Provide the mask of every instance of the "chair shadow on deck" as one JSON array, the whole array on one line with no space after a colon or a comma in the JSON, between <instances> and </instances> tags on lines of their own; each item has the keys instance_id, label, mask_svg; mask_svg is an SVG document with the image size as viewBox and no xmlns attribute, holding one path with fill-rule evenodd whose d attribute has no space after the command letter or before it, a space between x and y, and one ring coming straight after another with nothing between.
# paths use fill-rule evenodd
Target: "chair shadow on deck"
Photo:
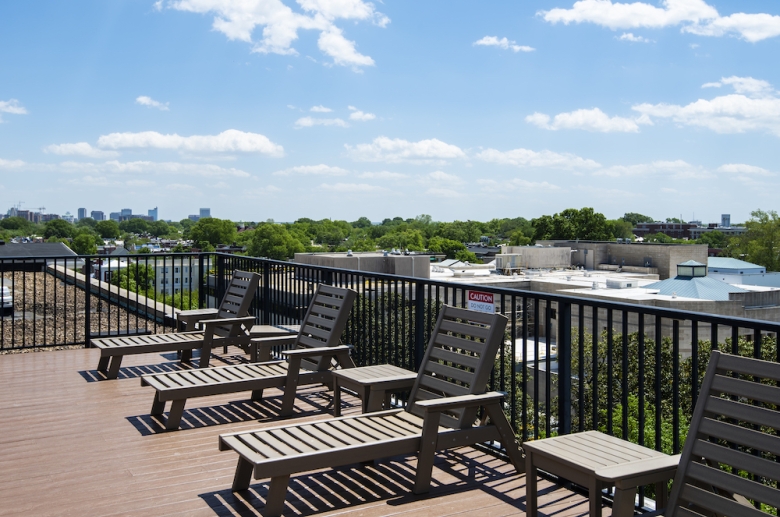
<instances>
[{"instance_id":1,"label":"chair shadow on deck","mask_svg":"<svg viewBox=\"0 0 780 517\"><path fill-rule=\"evenodd\" d=\"M421 495L411 494L415 481L414 457L399 456L363 465L352 465L291 477L286 500L285 515L312 515L346 509L355 506L385 501L388 506L398 506L424 500L430 500L464 491L479 490L523 512L525 505L520 500L525 491L523 482L519 483L513 469L498 470L486 462L503 464L502 460L486 454L477 453L476 459L472 448L466 448L437 453L431 492ZM253 484L248 491L233 493L229 487L219 491L205 493L199 495L217 515L258 516L263 511L268 493L268 482ZM455 477L442 483L437 477ZM368 515L381 515L377 511L367 510ZM468 451L470 455L463 454L461 450Z\"/></svg>"},{"instance_id":2,"label":"chair shadow on deck","mask_svg":"<svg viewBox=\"0 0 780 517\"><path fill-rule=\"evenodd\" d=\"M295 414L291 417L280 417L279 413L282 405L282 394L264 397L261 401L253 401L249 399L232 401L224 404L185 409L179 429L183 430L253 421L261 423L283 422L291 418L299 418L322 415L332 407L333 397L327 392L318 391L298 393ZM125 417L143 436L169 432L165 426L165 420L160 416L146 414ZM355 403L349 401L341 403L344 408L357 407Z\"/></svg>"}]
</instances>

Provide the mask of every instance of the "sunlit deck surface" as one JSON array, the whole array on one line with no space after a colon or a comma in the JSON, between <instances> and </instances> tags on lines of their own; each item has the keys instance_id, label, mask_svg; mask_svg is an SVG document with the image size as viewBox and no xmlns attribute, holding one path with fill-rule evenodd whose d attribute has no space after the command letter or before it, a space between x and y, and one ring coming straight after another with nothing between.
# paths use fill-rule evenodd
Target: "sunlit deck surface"
<instances>
[{"instance_id":1,"label":"sunlit deck surface","mask_svg":"<svg viewBox=\"0 0 780 517\"><path fill-rule=\"evenodd\" d=\"M97 380L98 350L67 350L0 356L0 515L69 516L147 515L164 516L260 515L267 491L266 480L254 481L249 491L235 496L230 489L237 460L236 453L217 451L218 434L253 429L281 422L274 416L281 403L281 392L269 389L263 403L250 402L249 393L189 400L179 432L165 432L162 423L149 415L154 390L140 386L140 374L181 369L173 354L154 354L126 357L118 381ZM431 492L425 496L412 495L415 458L395 457L364 466L352 466L292 476L284 515L358 516L412 515L435 516L478 514L482 516L524 515L525 478L515 474L509 464L469 447L437 455ZM541 515L587 516L587 498L540 480ZM318 387L300 391L294 421L330 418L330 394ZM343 398L345 415L359 411L359 401L348 396ZM230 355L224 361L236 361Z\"/></svg>"}]
</instances>

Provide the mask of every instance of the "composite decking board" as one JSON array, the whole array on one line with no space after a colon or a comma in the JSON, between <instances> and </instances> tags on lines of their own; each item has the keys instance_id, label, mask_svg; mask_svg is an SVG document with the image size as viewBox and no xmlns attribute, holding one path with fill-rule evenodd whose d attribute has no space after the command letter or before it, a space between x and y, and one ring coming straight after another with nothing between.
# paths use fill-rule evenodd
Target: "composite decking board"
<instances>
[{"instance_id":1,"label":"composite decking board","mask_svg":"<svg viewBox=\"0 0 780 517\"><path fill-rule=\"evenodd\" d=\"M262 502L253 497L254 510L229 493L235 469L235 456L216 450L217 435L279 425L291 421L274 418L260 423L255 419L164 434L160 423L148 417L149 389L141 387L137 377L108 381L87 382L79 372L94 371L94 350L70 350L0 356L0 443L5 444L0 460L0 515L34 515L42 517L69 515L204 515L253 514L262 509ZM514 475L512 466L490 457L486 458L502 471L491 483L505 481L507 488L497 493L483 489L481 481L465 481L445 470L434 469L434 494L447 494L435 497L419 498L409 497L414 459L377 464L383 474L396 482L380 481L388 490L373 488L381 497L331 509L299 486L314 486L309 478L317 473L292 477L300 482L292 484L294 508L315 507L304 512L318 517L333 515L377 517L387 515L459 515L490 508L490 515L522 515L522 477ZM561 490L544 495L540 501L568 501L554 506L564 508L563 517L587 513L587 499ZM215 406L232 406L236 395L220 395L205 399L190 399L185 415ZM318 386L303 390L296 403L298 410L314 415L295 419L321 422L330 418L317 407L309 407L306 395L320 393ZM125 356L124 368L135 368L163 360L158 354ZM361 468L334 471L335 479L343 479L342 471L357 483L374 470ZM272 388L265 394L275 404L257 407L263 413L273 418L272 409L281 399L281 391ZM345 413L359 411L360 402L345 395ZM132 422L145 422L160 434L143 435ZM338 491L340 487L327 476L318 476L325 490ZM264 498L266 484L258 482L252 484L251 491ZM482 459L483 454L468 448L469 454ZM541 492L551 485L540 482ZM401 479L405 484L402 489L396 485ZM481 460L475 471L482 471ZM344 496L351 502L357 498Z\"/></svg>"}]
</instances>

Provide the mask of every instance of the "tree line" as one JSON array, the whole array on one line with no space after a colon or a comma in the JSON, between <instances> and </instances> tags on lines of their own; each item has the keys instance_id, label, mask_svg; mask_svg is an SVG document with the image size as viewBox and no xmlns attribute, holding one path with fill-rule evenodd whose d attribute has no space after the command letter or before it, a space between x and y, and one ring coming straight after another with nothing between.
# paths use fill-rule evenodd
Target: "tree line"
<instances>
[{"instance_id":1,"label":"tree line","mask_svg":"<svg viewBox=\"0 0 780 517\"><path fill-rule=\"evenodd\" d=\"M617 219L610 219L589 207L578 209L570 208L554 214L532 218L495 218L485 222L467 220L447 222L434 221L430 215L420 215L414 218L393 217L374 225L366 216L353 221L301 218L291 223L262 222L236 223L227 219L205 218L195 222L188 219L172 222L131 219L123 222L83 219L73 224L63 220L54 220L44 224L34 224L20 217L0 219L0 238L7 240L17 236L39 235L50 241L63 241L79 254L93 254L104 239L122 239L127 244L143 244L154 238L192 241L193 247L205 251L214 251L218 245L236 244L245 248L248 255L283 260L289 259L297 252L332 251L370 251L395 249L441 253L450 258L472 261L477 259L463 243L482 242L489 244L531 245L540 240L560 239L575 240L610 240L618 238L633 239L633 229L638 223L655 221L652 217L630 211ZM773 271L780 270L780 219L775 211L755 210L745 224L747 231L742 236L729 238L717 230L705 233L697 240L676 240L663 234L648 235L645 242L700 244L722 249L724 255L743 259L764 266ZM666 222L683 222L676 218L667 218ZM180 245L173 251L189 251Z\"/></svg>"}]
</instances>

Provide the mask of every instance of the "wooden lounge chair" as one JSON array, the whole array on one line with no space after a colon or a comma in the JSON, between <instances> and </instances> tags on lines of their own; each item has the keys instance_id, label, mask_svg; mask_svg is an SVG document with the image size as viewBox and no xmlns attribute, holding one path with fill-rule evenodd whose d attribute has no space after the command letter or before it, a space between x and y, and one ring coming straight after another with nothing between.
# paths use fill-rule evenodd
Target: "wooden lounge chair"
<instances>
[{"instance_id":1,"label":"wooden lounge chair","mask_svg":"<svg viewBox=\"0 0 780 517\"><path fill-rule=\"evenodd\" d=\"M284 388L284 394L280 416L292 415L297 385L325 384L332 385L331 363L334 359L342 369L356 366L349 355L350 347L338 345L357 293L352 290L319 284L306 313L297 336L293 339L294 349L283 351L289 362L279 361L233 365L159 374L146 375L141 378L141 384L154 387L156 391L151 411L152 415L163 415L166 402L172 401L171 409L165 427L170 430L178 429L186 401L190 398L246 391L252 391L252 400L261 400L264 388ZM290 337L253 339L251 346L263 347L259 354L264 357L269 356L270 347L292 343Z\"/></svg>"},{"instance_id":2,"label":"wooden lounge chair","mask_svg":"<svg viewBox=\"0 0 780 517\"><path fill-rule=\"evenodd\" d=\"M200 367L208 366L212 348L218 345L226 346L231 345L240 346L248 349L251 337L249 332L255 320L254 316L248 316L248 311L259 282L258 274L235 270L215 317L200 322L202 329L197 331L95 339L91 341L92 346L100 349L100 358L97 369L109 379L115 379L118 375L122 360L125 355L175 351L182 351L182 361L189 360L193 349L201 349Z\"/></svg>"},{"instance_id":3,"label":"wooden lounge chair","mask_svg":"<svg viewBox=\"0 0 780 517\"><path fill-rule=\"evenodd\" d=\"M439 450L491 441L501 441L518 472L522 472L523 461L512 430L502 409L502 393L484 393L498 348L503 341L507 319L501 315L493 315L444 306L441 311L413 388L407 408L330 419L311 423L274 427L256 431L220 435L219 449L237 451L239 457L232 489L238 491L248 489L253 475L256 479L271 478L264 515L277 516L282 513L290 475L326 467L333 467L398 455L418 454L418 462L414 492L420 494L429 491L435 452ZM474 425L479 406L484 407L491 423L486 420Z\"/></svg>"},{"instance_id":4,"label":"wooden lounge chair","mask_svg":"<svg viewBox=\"0 0 780 517\"><path fill-rule=\"evenodd\" d=\"M762 516L767 515L754 506L760 504L776 509L780 506L780 463L780 438L777 433L780 428L780 364L713 351L711 356L673 484L666 516L722 515L727 516Z\"/></svg>"}]
</instances>

